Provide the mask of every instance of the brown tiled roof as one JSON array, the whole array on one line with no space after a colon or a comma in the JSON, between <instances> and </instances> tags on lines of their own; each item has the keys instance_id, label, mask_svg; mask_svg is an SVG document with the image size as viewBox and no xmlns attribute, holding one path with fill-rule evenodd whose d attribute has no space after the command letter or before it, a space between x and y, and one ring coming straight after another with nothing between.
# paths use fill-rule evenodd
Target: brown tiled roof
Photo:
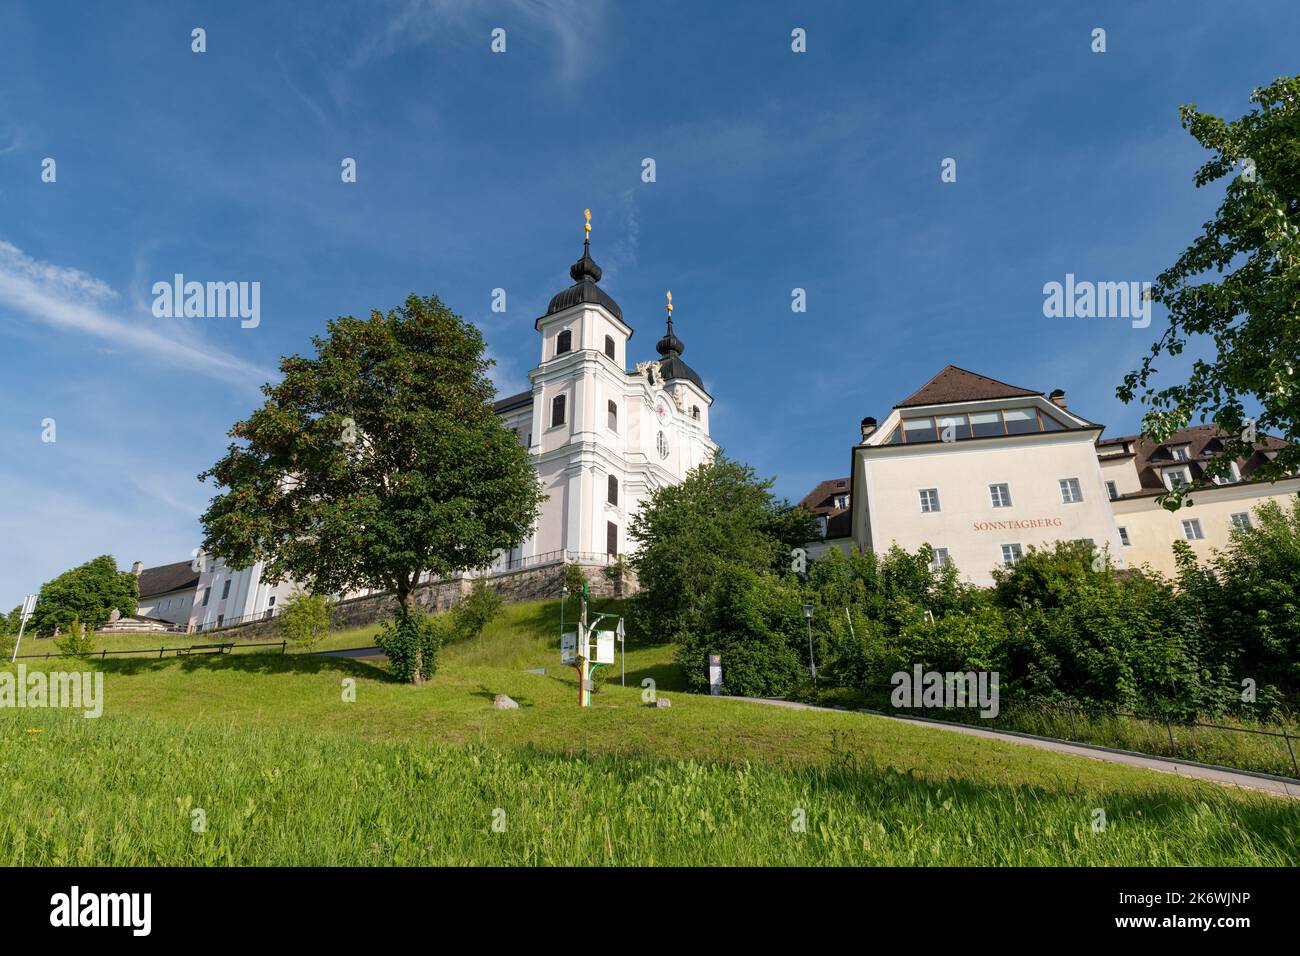
<instances>
[{"instance_id":1,"label":"brown tiled roof","mask_svg":"<svg viewBox=\"0 0 1300 956\"><path fill-rule=\"evenodd\" d=\"M1143 488L1158 491L1166 491L1161 472L1164 467L1183 463L1174 457L1172 448L1183 445L1188 446L1188 463L1195 481L1203 475L1205 464L1217 453L1223 432L1214 424L1205 424L1191 427L1174 432L1166 442L1156 443L1140 435L1123 436L1098 442L1099 450L1110 451L1107 446L1127 444L1135 458L1134 464ZM1288 445L1284 440L1265 435L1254 445L1258 450L1250 459L1238 459L1237 464L1243 478L1248 479L1250 475L1265 459L1261 452L1278 450Z\"/></svg>"},{"instance_id":2,"label":"brown tiled roof","mask_svg":"<svg viewBox=\"0 0 1300 956\"><path fill-rule=\"evenodd\" d=\"M949 364L916 392L897 404L896 408L936 405L1001 398L1035 396L1043 393L1014 386Z\"/></svg>"},{"instance_id":3,"label":"brown tiled roof","mask_svg":"<svg viewBox=\"0 0 1300 956\"><path fill-rule=\"evenodd\" d=\"M798 506L817 515L825 516L827 520L826 538L835 538L848 537L851 533L851 508L835 508L834 497L841 494L850 495L850 479L846 477L822 481L799 502Z\"/></svg>"},{"instance_id":4,"label":"brown tiled roof","mask_svg":"<svg viewBox=\"0 0 1300 956\"><path fill-rule=\"evenodd\" d=\"M139 576L139 593L141 598L168 593L179 589L196 587L199 579L199 572L193 569L192 562L187 560L157 567L144 569Z\"/></svg>"}]
</instances>

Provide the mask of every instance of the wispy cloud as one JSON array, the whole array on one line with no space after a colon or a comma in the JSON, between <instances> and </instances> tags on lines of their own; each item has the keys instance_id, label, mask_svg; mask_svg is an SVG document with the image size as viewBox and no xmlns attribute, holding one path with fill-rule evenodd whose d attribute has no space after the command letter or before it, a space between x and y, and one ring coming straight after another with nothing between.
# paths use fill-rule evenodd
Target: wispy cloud
<instances>
[{"instance_id":1,"label":"wispy cloud","mask_svg":"<svg viewBox=\"0 0 1300 956\"><path fill-rule=\"evenodd\" d=\"M254 389L274 377L273 373L241 358L196 340L178 324L176 335L166 335L146 325L141 317L133 321L116 314L110 307L120 296L106 283L77 269L35 260L10 243L0 240L0 306L14 309L30 319L61 330L80 333L135 352L240 387Z\"/></svg>"},{"instance_id":2,"label":"wispy cloud","mask_svg":"<svg viewBox=\"0 0 1300 956\"><path fill-rule=\"evenodd\" d=\"M400 0L381 25L362 35L353 52L349 65L353 68L453 34L465 40L473 36L485 45L489 38L481 31L485 6L478 0ZM598 29L603 18L604 3L600 0L509 0L493 8L498 24L507 29L515 23L521 23L523 29L548 36L554 45L556 63L560 80L573 82L583 73L596 46L589 34Z\"/></svg>"}]
</instances>

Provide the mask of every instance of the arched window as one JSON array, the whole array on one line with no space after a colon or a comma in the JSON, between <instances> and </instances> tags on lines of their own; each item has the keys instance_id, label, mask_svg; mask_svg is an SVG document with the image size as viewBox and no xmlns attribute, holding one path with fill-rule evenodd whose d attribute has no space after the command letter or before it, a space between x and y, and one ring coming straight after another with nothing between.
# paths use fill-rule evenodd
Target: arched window
<instances>
[{"instance_id":1,"label":"arched window","mask_svg":"<svg viewBox=\"0 0 1300 956\"><path fill-rule=\"evenodd\" d=\"M612 505L618 506L618 480L616 476L610 475L608 479L607 502Z\"/></svg>"},{"instance_id":2,"label":"arched window","mask_svg":"<svg viewBox=\"0 0 1300 956\"><path fill-rule=\"evenodd\" d=\"M567 329L560 332L556 341L556 356L565 353L570 352L572 348L572 331Z\"/></svg>"},{"instance_id":3,"label":"arched window","mask_svg":"<svg viewBox=\"0 0 1300 956\"><path fill-rule=\"evenodd\" d=\"M692 406L692 417L695 421L700 419L700 410L698 406Z\"/></svg>"},{"instance_id":4,"label":"arched window","mask_svg":"<svg viewBox=\"0 0 1300 956\"><path fill-rule=\"evenodd\" d=\"M557 427L565 424L566 396L562 394L554 397L552 403L551 427Z\"/></svg>"},{"instance_id":5,"label":"arched window","mask_svg":"<svg viewBox=\"0 0 1300 956\"><path fill-rule=\"evenodd\" d=\"M617 432L618 428L618 416L617 405L615 401L611 400L608 403L608 426L610 430Z\"/></svg>"},{"instance_id":6,"label":"arched window","mask_svg":"<svg viewBox=\"0 0 1300 956\"><path fill-rule=\"evenodd\" d=\"M612 337L607 335L604 340L604 352L611 360L615 360L615 343Z\"/></svg>"}]
</instances>

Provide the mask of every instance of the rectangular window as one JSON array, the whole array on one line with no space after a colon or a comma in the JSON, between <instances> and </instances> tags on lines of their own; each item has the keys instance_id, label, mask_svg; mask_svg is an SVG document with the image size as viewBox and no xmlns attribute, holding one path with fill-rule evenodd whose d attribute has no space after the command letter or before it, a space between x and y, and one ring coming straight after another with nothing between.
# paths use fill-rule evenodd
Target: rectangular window
<instances>
[{"instance_id":1,"label":"rectangular window","mask_svg":"<svg viewBox=\"0 0 1300 956\"><path fill-rule=\"evenodd\" d=\"M938 417L937 422L940 440L947 441L965 440L971 437L971 429L965 415L950 416Z\"/></svg>"},{"instance_id":2,"label":"rectangular window","mask_svg":"<svg viewBox=\"0 0 1300 956\"><path fill-rule=\"evenodd\" d=\"M554 397L552 401L552 417L551 427L559 427L564 425L566 420L566 396L562 394Z\"/></svg>"},{"instance_id":3,"label":"rectangular window","mask_svg":"<svg viewBox=\"0 0 1300 956\"><path fill-rule=\"evenodd\" d=\"M202 606L207 607L209 602L211 591L211 587L209 586L205 588L202 602Z\"/></svg>"},{"instance_id":4,"label":"rectangular window","mask_svg":"<svg viewBox=\"0 0 1300 956\"><path fill-rule=\"evenodd\" d=\"M1187 461L1189 458L1187 446L1177 446L1173 448L1173 459L1179 461Z\"/></svg>"},{"instance_id":5,"label":"rectangular window","mask_svg":"<svg viewBox=\"0 0 1300 956\"><path fill-rule=\"evenodd\" d=\"M229 594L232 582L232 579L227 579L224 583L223 589L221 597L223 600L227 598Z\"/></svg>"},{"instance_id":6,"label":"rectangular window","mask_svg":"<svg viewBox=\"0 0 1300 956\"><path fill-rule=\"evenodd\" d=\"M220 613L217 617L217 627L221 627L223 623L224 619L224 615Z\"/></svg>"},{"instance_id":7,"label":"rectangular window","mask_svg":"<svg viewBox=\"0 0 1300 956\"><path fill-rule=\"evenodd\" d=\"M616 557L618 553L618 526L612 522L607 522L607 556Z\"/></svg>"},{"instance_id":8,"label":"rectangular window","mask_svg":"<svg viewBox=\"0 0 1300 956\"><path fill-rule=\"evenodd\" d=\"M1183 531L1185 539L1189 541L1203 540L1204 536L1199 519L1184 519L1182 522Z\"/></svg>"},{"instance_id":9,"label":"rectangular window","mask_svg":"<svg viewBox=\"0 0 1300 956\"><path fill-rule=\"evenodd\" d=\"M1119 494L1116 482L1112 480L1104 482L1106 487L1109 499L1113 501L1119 499Z\"/></svg>"},{"instance_id":10,"label":"rectangular window","mask_svg":"<svg viewBox=\"0 0 1300 956\"><path fill-rule=\"evenodd\" d=\"M610 475L607 482L607 504L618 506L618 480L616 476Z\"/></svg>"},{"instance_id":11,"label":"rectangular window","mask_svg":"<svg viewBox=\"0 0 1300 956\"><path fill-rule=\"evenodd\" d=\"M1078 503L1083 501L1079 480L1076 478L1059 479L1059 485L1062 503Z\"/></svg>"},{"instance_id":12,"label":"rectangular window","mask_svg":"<svg viewBox=\"0 0 1300 956\"><path fill-rule=\"evenodd\" d=\"M1003 563L1008 566L1013 566L1022 558L1022 547L1020 543L1012 543L1010 544L1002 544L1001 549Z\"/></svg>"},{"instance_id":13,"label":"rectangular window","mask_svg":"<svg viewBox=\"0 0 1300 956\"><path fill-rule=\"evenodd\" d=\"M930 568L937 571L948 566L951 562L948 548L944 547L932 548L932 555L930 564Z\"/></svg>"},{"instance_id":14,"label":"rectangular window","mask_svg":"<svg viewBox=\"0 0 1300 956\"><path fill-rule=\"evenodd\" d=\"M906 443L928 442L937 440L937 434L933 420L929 418L919 418L917 419L904 419L903 426Z\"/></svg>"},{"instance_id":15,"label":"rectangular window","mask_svg":"<svg viewBox=\"0 0 1300 956\"><path fill-rule=\"evenodd\" d=\"M608 427L611 431L618 432L618 408L615 401L609 400L607 404Z\"/></svg>"},{"instance_id":16,"label":"rectangular window","mask_svg":"<svg viewBox=\"0 0 1300 956\"><path fill-rule=\"evenodd\" d=\"M1011 507L1012 503L1008 483L996 483L989 485L989 489L993 508L1006 508Z\"/></svg>"},{"instance_id":17,"label":"rectangular window","mask_svg":"<svg viewBox=\"0 0 1300 956\"><path fill-rule=\"evenodd\" d=\"M930 513L940 511L940 504L937 489L930 488L919 490L920 507L921 513Z\"/></svg>"},{"instance_id":18,"label":"rectangular window","mask_svg":"<svg viewBox=\"0 0 1300 956\"><path fill-rule=\"evenodd\" d=\"M1172 490L1180 487L1189 483L1189 477L1186 469L1167 470L1168 487Z\"/></svg>"},{"instance_id":19,"label":"rectangular window","mask_svg":"<svg viewBox=\"0 0 1300 956\"><path fill-rule=\"evenodd\" d=\"M1122 526L1118 528L1121 544L1126 547L1131 546L1131 543L1128 532L1126 527Z\"/></svg>"},{"instance_id":20,"label":"rectangular window","mask_svg":"<svg viewBox=\"0 0 1300 956\"><path fill-rule=\"evenodd\" d=\"M846 509L849 505L849 495L836 495L834 499L834 507L841 510Z\"/></svg>"},{"instance_id":21,"label":"rectangular window","mask_svg":"<svg viewBox=\"0 0 1300 956\"><path fill-rule=\"evenodd\" d=\"M1035 409L1004 409L1003 413L1006 423L1007 434L1020 434L1040 431L1040 427Z\"/></svg>"},{"instance_id":22,"label":"rectangular window","mask_svg":"<svg viewBox=\"0 0 1300 956\"><path fill-rule=\"evenodd\" d=\"M1000 413L996 411L971 413L969 417L971 429L974 437L989 437L995 435L1001 435L1005 433Z\"/></svg>"},{"instance_id":23,"label":"rectangular window","mask_svg":"<svg viewBox=\"0 0 1300 956\"><path fill-rule=\"evenodd\" d=\"M1249 513L1235 513L1230 516L1232 530L1242 532L1249 531L1252 526Z\"/></svg>"}]
</instances>

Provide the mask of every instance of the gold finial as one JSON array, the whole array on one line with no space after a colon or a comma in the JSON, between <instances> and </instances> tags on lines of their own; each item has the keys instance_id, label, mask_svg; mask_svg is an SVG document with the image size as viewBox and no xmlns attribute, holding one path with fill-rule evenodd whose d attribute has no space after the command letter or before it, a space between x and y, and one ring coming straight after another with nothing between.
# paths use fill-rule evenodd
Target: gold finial
<instances>
[{"instance_id":1,"label":"gold finial","mask_svg":"<svg viewBox=\"0 0 1300 956\"><path fill-rule=\"evenodd\" d=\"M669 320L671 320L673 310L672 299L672 294L670 290L667 293L667 304L666 308Z\"/></svg>"},{"instance_id":2,"label":"gold finial","mask_svg":"<svg viewBox=\"0 0 1300 956\"><path fill-rule=\"evenodd\" d=\"M591 212L589 208L584 210L584 214L586 221L584 226L585 240L589 240L591 229Z\"/></svg>"}]
</instances>

